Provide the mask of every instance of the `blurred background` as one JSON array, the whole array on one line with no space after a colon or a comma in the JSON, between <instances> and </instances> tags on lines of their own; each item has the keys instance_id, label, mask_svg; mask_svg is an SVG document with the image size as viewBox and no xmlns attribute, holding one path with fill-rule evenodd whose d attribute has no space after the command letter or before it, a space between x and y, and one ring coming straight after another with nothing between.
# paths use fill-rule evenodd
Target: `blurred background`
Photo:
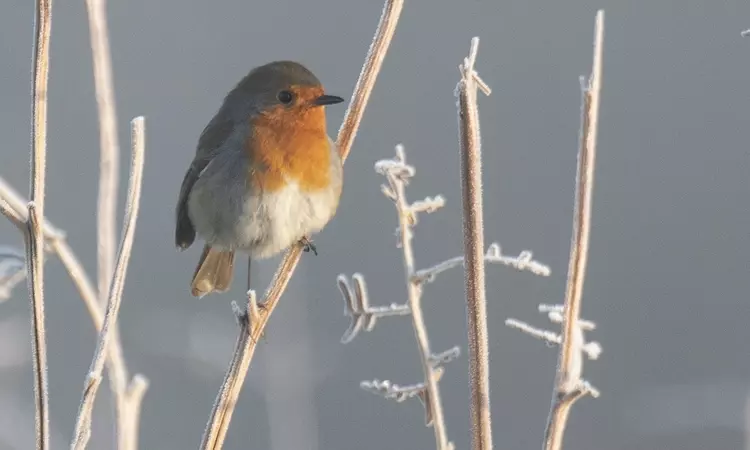
<instances>
[{"instance_id":1,"label":"blurred background","mask_svg":"<svg viewBox=\"0 0 750 450\"><path fill-rule=\"evenodd\" d=\"M488 269L493 430L497 448L539 448L550 402L556 353L540 342L502 326L507 316L546 326L536 304L562 301L570 239L580 100L578 76L590 71L595 10L606 9L603 91L589 267L582 315L600 326L590 337L603 343L601 360L587 364L585 376L604 393L597 401L586 397L574 407L565 442L570 449L748 449L750 386L748 274L750 169L748 116L750 41L739 36L750 24L750 5L740 0L565 1L535 0L408 0L348 162L342 204L334 221L315 239L320 256L306 254L258 349L229 432L226 449L434 449L419 401L397 404L359 390L359 380L378 378L405 384L420 381L421 371L409 318L387 318L345 347L338 341L349 324L334 280L339 273L363 272L375 305L405 300L401 256L392 234L397 220L391 203L381 195L373 164L402 142L418 173L407 193L414 200L440 193L448 199L445 209L420 221L414 247L420 268L462 253L455 85L472 36L481 36L477 70L494 89L491 97L480 96L483 141L486 242L498 241L510 255L528 248L553 270L548 279L489 265ZM276 59L297 59L313 69L331 94L350 95L381 11L381 0L177 1L110 1L109 15L122 153L121 218L129 160L128 121L135 115L147 116L147 149L142 206L120 320L127 367L152 381L143 403L141 443L143 450L197 448L238 332L229 303L243 300L242 263L232 292L197 300L188 292L200 245L180 254L173 245L174 207L182 177L193 156L198 136L230 88L252 67ZM55 2L53 10L49 104L48 218L63 230L92 277L96 279L95 230L99 143L85 2ZM92 323L59 261L50 258L46 275L52 443L57 448L68 446L83 382L96 343ZM33 1L5 0L0 7L0 137L0 177L27 193ZM0 308L0 450L33 448L33 404L27 298L23 283ZM462 357L449 365L441 383L449 436L460 450L469 446L466 322L461 269L454 269L426 288L424 308L434 351L461 345ZM108 387L100 389L90 449L111 449L111 402ZM256 289L265 289L279 258L254 265ZM0 244L22 248L21 236L0 219ZM336 134L345 107L328 107L329 133Z\"/></svg>"}]
</instances>

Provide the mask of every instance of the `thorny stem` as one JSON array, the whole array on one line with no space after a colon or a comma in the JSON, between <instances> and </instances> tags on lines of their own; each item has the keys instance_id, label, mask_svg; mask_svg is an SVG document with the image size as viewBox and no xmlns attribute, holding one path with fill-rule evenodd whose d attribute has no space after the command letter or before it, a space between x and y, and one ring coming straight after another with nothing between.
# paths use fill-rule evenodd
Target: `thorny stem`
<instances>
[{"instance_id":1,"label":"thorny stem","mask_svg":"<svg viewBox=\"0 0 750 450\"><path fill-rule=\"evenodd\" d=\"M28 207L27 227L25 235L27 270L27 281L30 299L31 313L33 365L34 379L36 446L37 450L45 450L49 448L48 381L43 282L44 242L44 234L41 224L44 212L45 178L47 136L47 103L49 63L49 50L51 26L51 0L37 0L35 14L35 33L33 68L32 103L32 138L30 200Z\"/></svg>"},{"instance_id":2,"label":"thorny stem","mask_svg":"<svg viewBox=\"0 0 750 450\"><path fill-rule=\"evenodd\" d=\"M470 407L472 427L472 449L477 450L492 450L492 438L489 379L488 332L486 310L483 220L481 166L481 145L477 101L477 75L473 69L477 54L479 39L475 37L471 43L470 54L461 67L462 76L458 86L459 98L459 133L461 152L461 165L463 221L465 260L465 276L467 308L471 398Z\"/></svg>"},{"instance_id":3,"label":"thorny stem","mask_svg":"<svg viewBox=\"0 0 750 450\"><path fill-rule=\"evenodd\" d=\"M545 450L561 450L565 428L570 409L575 401L586 393L580 376L573 376L575 361L581 349L575 345L588 252L592 200L601 81L604 25L604 10L599 10L596 15L595 36L592 71L587 86L582 86L583 96L582 119L576 183L576 191L572 240L564 306L563 332L552 404L545 433Z\"/></svg>"},{"instance_id":4,"label":"thorny stem","mask_svg":"<svg viewBox=\"0 0 750 450\"><path fill-rule=\"evenodd\" d=\"M413 279L415 271L412 243L413 235L408 204L406 198L404 181L388 173L395 192L395 202L398 213L401 244L408 298L415 335L419 349L428 401L424 402L429 411L435 436L437 450L446 450L450 448L445 425L440 394L438 386L438 376L432 363L432 357L425 323L421 307L421 300L422 288L421 284Z\"/></svg>"},{"instance_id":5,"label":"thorny stem","mask_svg":"<svg viewBox=\"0 0 750 450\"><path fill-rule=\"evenodd\" d=\"M222 448L226 434L237 400L258 341L262 335L269 318L283 293L299 261L301 255L302 245L298 243L287 251L264 296L263 305L248 327L240 327L238 342L231 362L215 402L202 440L201 449L209 449L216 450ZM348 156L367 103L393 36L403 5L403 0L386 0L376 32L354 90L350 104L347 110L338 134L337 145L343 161Z\"/></svg>"}]
</instances>

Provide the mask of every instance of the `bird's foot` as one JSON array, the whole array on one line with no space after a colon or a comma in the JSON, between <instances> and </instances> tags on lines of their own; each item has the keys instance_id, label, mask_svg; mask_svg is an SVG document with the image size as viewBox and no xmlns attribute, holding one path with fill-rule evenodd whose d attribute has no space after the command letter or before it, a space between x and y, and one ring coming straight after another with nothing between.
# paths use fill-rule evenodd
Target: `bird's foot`
<instances>
[{"instance_id":1,"label":"bird's foot","mask_svg":"<svg viewBox=\"0 0 750 450\"><path fill-rule=\"evenodd\" d=\"M310 252L312 251L317 257L318 253L316 247L309 238L305 237L303 237L303 238L299 240L299 243L304 246L303 249L304 252Z\"/></svg>"}]
</instances>

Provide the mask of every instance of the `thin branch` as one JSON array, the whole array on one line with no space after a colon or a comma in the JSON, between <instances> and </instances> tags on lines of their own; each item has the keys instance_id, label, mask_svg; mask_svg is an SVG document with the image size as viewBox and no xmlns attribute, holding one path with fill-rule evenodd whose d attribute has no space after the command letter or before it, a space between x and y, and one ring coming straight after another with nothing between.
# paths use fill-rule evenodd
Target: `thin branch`
<instances>
[{"instance_id":1,"label":"thin branch","mask_svg":"<svg viewBox=\"0 0 750 450\"><path fill-rule=\"evenodd\" d=\"M488 338L486 310L483 225L481 163L481 143L477 101L477 89L481 88L485 93L489 94L489 89L481 80L474 69L478 48L479 39L475 37L471 42L470 54L460 67L462 75L457 87L459 102L459 136L461 151L461 165L463 220L465 259L465 278L467 307L471 397L470 408L472 427L472 449L477 450L492 450L492 437L489 383Z\"/></svg>"},{"instance_id":2,"label":"thin branch","mask_svg":"<svg viewBox=\"0 0 750 450\"><path fill-rule=\"evenodd\" d=\"M0 197L0 214L2 214L15 226L20 230L23 231L25 227L25 220L4 198ZM0 183L4 182L0 177Z\"/></svg>"},{"instance_id":3,"label":"thin branch","mask_svg":"<svg viewBox=\"0 0 750 450\"><path fill-rule=\"evenodd\" d=\"M259 309L257 318L247 327L240 327L239 336L233 358L214 405L202 440L201 449L218 449L222 447L225 435L241 388L258 340L262 334L269 319L288 283L299 261L302 245L296 244L287 251L264 296L263 307ZM348 156L367 103L391 41L403 6L403 0L386 0L379 24L354 90L351 101L338 134L337 145L343 161Z\"/></svg>"},{"instance_id":4,"label":"thin branch","mask_svg":"<svg viewBox=\"0 0 750 450\"><path fill-rule=\"evenodd\" d=\"M98 293L99 302L103 309L106 305L114 266L117 241L116 213L118 196L120 151L118 139L117 120L106 8L106 0L85 0L88 18L100 134L100 161L97 215L97 259ZM125 392L127 388L128 376L125 364L117 365L108 364L108 374L115 406L116 433L119 450L135 450L137 446L137 437L122 432L120 428L130 428L126 412L130 409L126 404ZM111 332L114 336L114 340L119 342L119 328L115 323ZM120 345L110 347L110 352L121 352ZM114 359L123 359L122 355L115 355Z\"/></svg>"},{"instance_id":5,"label":"thin branch","mask_svg":"<svg viewBox=\"0 0 750 450\"><path fill-rule=\"evenodd\" d=\"M92 318L97 331L101 328L104 315L98 301L97 295L85 271L72 250L65 240L65 233L43 218L43 231L46 242L46 249L57 255L67 270ZM5 205L7 212L3 208L3 214L14 222L11 216L19 219L22 225L27 221L26 201L0 176L0 206ZM20 230L24 232L25 224Z\"/></svg>"},{"instance_id":6,"label":"thin branch","mask_svg":"<svg viewBox=\"0 0 750 450\"><path fill-rule=\"evenodd\" d=\"M93 359L86 380L76 423L74 438L71 445L71 449L80 450L86 448L91 432L91 416L97 390L101 380L110 341L114 338L111 332L116 321L120 306L124 284L133 243L139 209L144 155L144 120L141 116L132 121L132 134L133 138L131 168L122 240L119 247L117 262L111 284L109 298L104 320Z\"/></svg>"},{"instance_id":7,"label":"thin branch","mask_svg":"<svg viewBox=\"0 0 750 450\"><path fill-rule=\"evenodd\" d=\"M372 331L378 319L385 317L409 315L411 312L409 304L401 304L393 303L387 306L370 306L369 301L369 297L364 277L362 274L356 273L351 277L354 283L353 287L345 275L340 274L337 279L339 289L345 302L345 315L351 316L351 322L349 327L341 338L341 342L344 344L351 342L362 330L368 331Z\"/></svg>"},{"instance_id":8,"label":"thin branch","mask_svg":"<svg viewBox=\"0 0 750 450\"><path fill-rule=\"evenodd\" d=\"M36 414L37 449L49 449L49 444L48 378L47 369L47 357L44 304L43 297L44 290L43 275L43 237L40 225L39 213L34 202L30 202L28 208L29 213L25 236L27 268L27 284L31 299L32 313L32 344Z\"/></svg>"},{"instance_id":9,"label":"thin branch","mask_svg":"<svg viewBox=\"0 0 750 450\"><path fill-rule=\"evenodd\" d=\"M27 269L27 281L30 299L31 314L33 366L34 376L36 447L39 450L49 449L48 375L47 370L47 354L45 328L43 267L44 255L44 235L41 222L44 212L45 178L47 136L47 105L50 33L51 29L51 0L37 0L35 14L35 40L34 44L32 100L32 138L30 198L25 236ZM8 209L6 204L2 210Z\"/></svg>"},{"instance_id":10,"label":"thin branch","mask_svg":"<svg viewBox=\"0 0 750 450\"><path fill-rule=\"evenodd\" d=\"M97 332L101 330L104 319L104 312L106 305L100 304L97 293L88 275L72 249L67 243L64 232L44 218L42 224L46 243L45 247L46 251L55 254L60 260L74 284L90 315ZM0 206L4 206L2 211L13 223L13 218L19 218L21 226L20 230L25 234L25 224L27 219L26 202L15 190L0 177ZM127 373L121 342L117 339L112 339L108 353L108 373ZM136 404L126 405L123 416L126 422L137 421L140 413L138 409L140 400ZM132 423L130 429L135 431L121 433L128 436L127 441L137 443L137 423ZM122 404L127 404L126 385L123 390L115 394L116 401ZM136 375L131 383L135 383L135 379L147 380L141 375Z\"/></svg>"},{"instance_id":11,"label":"thin branch","mask_svg":"<svg viewBox=\"0 0 750 450\"><path fill-rule=\"evenodd\" d=\"M86 0L92 54L94 77L100 134L100 162L97 216L97 242L98 284L101 303L106 303L115 261L115 248L117 244L116 214L120 151L118 141L117 122L106 9L106 0Z\"/></svg>"},{"instance_id":12,"label":"thin branch","mask_svg":"<svg viewBox=\"0 0 750 450\"><path fill-rule=\"evenodd\" d=\"M593 188L597 131L601 84L604 22L604 10L599 10L596 15L595 35L592 72L586 86L582 86L582 120L576 182L576 191L574 212L573 233L563 313L563 330L552 406L545 433L545 450L557 450L561 449L569 411L574 402L587 393L592 393L589 385L582 382L580 371L581 346L584 344L578 322L580 317L581 301L586 268L590 226L592 194Z\"/></svg>"},{"instance_id":13,"label":"thin branch","mask_svg":"<svg viewBox=\"0 0 750 450\"><path fill-rule=\"evenodd\" d=\"M360 125L367 104L391 42L394 35L403 6L403 0L386 0L382 12L375 34L370 46L356 84L354 88L354 94L338 132L337 145L344 161L348 156Z\"/></svg>"},{"instance_id":14,"label":"thin branch","mask_svg":"<svg viewBox=\"0 0 750 450\"><path fill-rule=\"evenodd\" d=\"M421 306L422 286L414 280L415 267L412 243L413 236L414 214L406 198L405 188L408 178L415 172L411 166L407 166L403 147L399 146L396 149L397 157L391 167L378 164L379 171L387 177L395 198L394 202L398 213L399 225L400 247L402 251L408 303L410 309L424 377L425 407L434 432L437 450L446 450L453 447L448 440L438 382L439 377L436 372L436 367L432 362L433 356L431 352L427 331Z\"/></svg>"},{"instance_id":15,"label":"thin branch","mask_svg":"<svg viewBox=\"0 0 750 450\"><path fill-rule=\"evenodd\" d=\"M488 249L484 256L484 261L488 263L504 265L522 271L528 271L536 275L549 276L550 270L548 266L540 262L533 259L533 255L531 251L525 250L515 257L504 255L502 254L500 245L496 243L492 243ZM413 280L422 283L429 283L434 281L439 274L458 266L464 265L464 256L458 256L453 258L446 260L431 267L417 271L414 276Z\"/></svg>"}]
</instances>

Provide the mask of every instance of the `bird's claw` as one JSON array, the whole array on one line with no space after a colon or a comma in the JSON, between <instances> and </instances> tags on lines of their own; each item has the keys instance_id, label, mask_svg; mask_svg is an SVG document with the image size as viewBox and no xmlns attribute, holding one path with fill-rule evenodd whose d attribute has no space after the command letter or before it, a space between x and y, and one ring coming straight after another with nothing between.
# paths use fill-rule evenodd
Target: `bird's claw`
<instances>
[{"instance_id":1,"label":"bird's claw","mask_svg":"<svg viewBox=\"0 0 750 450\"><path fill-rule=\"evenodd\" d=\"M299 240L300 244L304 246L303 249L304 252L308 252L312 251L317 257L318 253L316 247L306 236Z\"/></svg>"}]
</instances>

